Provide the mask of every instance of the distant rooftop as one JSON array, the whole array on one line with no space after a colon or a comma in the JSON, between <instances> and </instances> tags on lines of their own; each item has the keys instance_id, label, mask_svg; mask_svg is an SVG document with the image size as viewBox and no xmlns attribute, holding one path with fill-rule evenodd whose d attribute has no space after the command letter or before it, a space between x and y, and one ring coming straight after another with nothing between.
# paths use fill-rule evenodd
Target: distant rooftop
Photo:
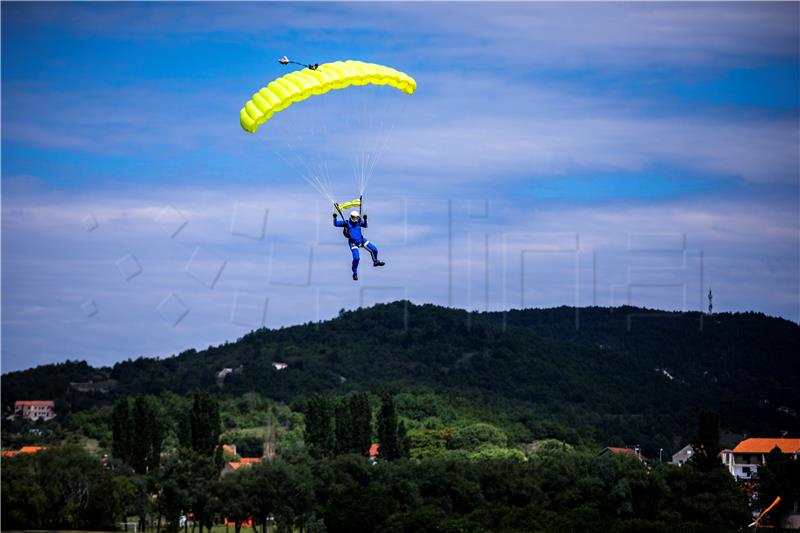
<instances>
[{"instance_id":1,"label":"distant rooftop","mask_svg":"<svg viewBox=\"0 0 800 533\"><path fill-rule=\"evenodd\" d=\"M733 450L734 453L768 453L777 446L783 453L800 453L800 438L749 438L739 443Z\"/></svg>"}]
</instances>

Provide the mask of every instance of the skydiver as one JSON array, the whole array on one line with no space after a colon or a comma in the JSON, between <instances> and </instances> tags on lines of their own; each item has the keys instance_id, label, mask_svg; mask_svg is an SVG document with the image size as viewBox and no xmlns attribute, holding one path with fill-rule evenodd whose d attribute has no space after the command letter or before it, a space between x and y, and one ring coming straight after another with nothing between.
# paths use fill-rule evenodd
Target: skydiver
<instances>
[{"instance_id":1,"label":"skydiver","mask_svg":"<svg viewBox=\"0 0 800 533\"><path fill-rule=\"evenodd\" d=\"M366 213L362 218L357 210L351 211L349 220L337 220L337 214L333 212L333 223L335 227L340 227L344 228L343 234L348 240L348 244L352 253L352 276L353 280L358 280L357 271L360 259L358 247L366 248L370 253L374 267L385 266L384 262L378 260L378 249L362 235L361 228L368 228Z\"/></svg>"}]
</instances>

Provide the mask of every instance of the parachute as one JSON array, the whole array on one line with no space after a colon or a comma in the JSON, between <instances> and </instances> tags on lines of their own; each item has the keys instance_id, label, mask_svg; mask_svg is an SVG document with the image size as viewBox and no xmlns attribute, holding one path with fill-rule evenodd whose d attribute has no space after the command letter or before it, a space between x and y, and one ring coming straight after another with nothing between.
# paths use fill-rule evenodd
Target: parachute
<instances>
[{"instance_id":1,"label":"parachute","mask_svg":"<svg viewBox=\"0 0 800 533\"><path fill-rule=\"evenodd\" d=\"M284 110L294 103L304 100L313 95L321 95L333 90L343 89L355 85L387 85L408 94L413 94L416 89L416 81L408 75L387 66L351 60L323 64L285 75L271 82L254 94L240 111L240 124L245 131L253 133L276 113ZM280 60L283 65L290 61L285 56Z\"/></svg>"},{"instance_id":2,"label":"parachute","mask_svg":"<svg viewBox=\"0 0 800 533\"><path fill-rule=\"evenodd\" d=\"M337 210L341 211L355 207L361 207L361 203L362 203L361 199L355 199L353 200L348 202L342 203L336 204Z\"/></svg>"},{"instance_id":3,"label":"parachute","mask_svg":"<svg viewBox=\"0 0 800 533\"><path fill-rule=\"evenodd\" d=\"M274 153L329 201L337 211L357 207L361 210L364 192L394 124L393 106L416 91L416 82L410 75L387 66L353 60L308 64L291 60L285 55L278 60L281 65L297 65L303 68L275 79L252 95L240 110L240 125L244 131L254 134L263 126L270 131L258 135ZM333 186L341 184L343 175L349 172L345 164L348 160L358 188L358 199L338 204ZM283 112L298 101L303 103L289 113ZM310 99L311 95L324 97Z\"/></svg>"}]
</instances>

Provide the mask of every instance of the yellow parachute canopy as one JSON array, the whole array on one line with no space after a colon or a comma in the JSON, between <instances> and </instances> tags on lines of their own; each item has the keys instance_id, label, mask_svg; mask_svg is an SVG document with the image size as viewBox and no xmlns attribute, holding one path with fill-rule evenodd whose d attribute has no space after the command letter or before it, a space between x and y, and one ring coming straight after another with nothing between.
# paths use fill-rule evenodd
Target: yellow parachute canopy
<instances>
[{"instance_id":1,"label":"yellow parachute canopy","mask_svg":"<svg viewBox=\"0 0 800 533\"><path fill-rule=\"evenodd\" d=\"M340 211L343 210L361 206L361 201L362 200L358 199L351 200L353 201L337 204L337 207Z\"/></svg>"},{"instance_id":2,"label":"yellow parachute canopy","mask_svg":"<svg viewBox=\"0 0 800 533\"><path fill-rule=\"evenodd\" d=\"M271 118L274 113L282 111L292 104L306 99L312 95L320 95L335 89L341 89L354 85L388 85L408 94L413 94L416 89L416 81L407 74L386 66L352 60L321 64L315 70L307 69L296 71L276 79L253 95L240 111L240 124L245 131L255 133L259 126Z\"/></svg>"}]
</instances>

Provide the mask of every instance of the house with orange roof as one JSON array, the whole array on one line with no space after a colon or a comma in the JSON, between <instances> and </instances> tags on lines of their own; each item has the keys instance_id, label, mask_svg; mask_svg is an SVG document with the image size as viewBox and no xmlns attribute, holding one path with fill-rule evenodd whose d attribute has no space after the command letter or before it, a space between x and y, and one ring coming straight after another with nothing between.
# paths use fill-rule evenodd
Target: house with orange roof
<instances>
[{"instance_id":1,"label":"house with orange roof","mask_svg":"<svg viewBox=\"0 0 800 533\"><path fill-rule=\"evenodd\" d=\"M40 419L47 421L56 417L54 401L50 400L21 400L15 402L14 409L14 417L18 416L22 418L34 421Z\"/></svg>"},{"instance_id":2,"label":"house with orange roof","mask_svg":"<svg viewBox=\"0 0 800 533\"><path fill-rule=\"evenodd\" d=\"M265 458L255 457L243 457L238 461L232 461L225 463L225 464L222 470L221 475L225 475L229 473L237 470L243 467L250 467L261 462ZM271 457L267 457L267 459L271 459Z\"/></svg>"},{"instance_id":3,"label":"house with orange roof","mask_svg":"<svg viewBox=\"0 0 800 533\"><path fill-rule=\"evenodd\" d=\"M776 447L780 449L782 453L789 455L795 459L800 455L800 438L750 438L742 441L732 450L727 449L722 451L720 455L723 463L732 475L738 479L751 479L757 476L758 467L765 463L767 455Z\"/></svg>"}]
</instances>

